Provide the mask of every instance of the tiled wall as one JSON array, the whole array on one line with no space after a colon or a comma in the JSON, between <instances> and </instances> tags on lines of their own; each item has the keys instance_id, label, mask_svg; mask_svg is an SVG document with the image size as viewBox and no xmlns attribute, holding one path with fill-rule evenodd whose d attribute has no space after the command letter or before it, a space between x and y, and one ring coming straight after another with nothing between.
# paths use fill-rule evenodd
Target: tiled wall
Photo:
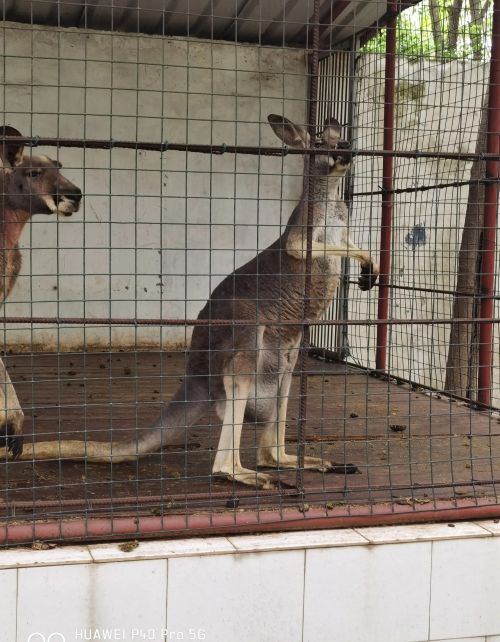
<instances>
[{"instance_id":1,"label":"tiled wall","mask_svg":"<svg viewBox=\"0 0 500 642\"><path fill-rule=\"evenodd\" d=\"M0 552L0 642L71 642L79 640L203 640L211 642L452 642L500 642L500 523L484 522L306 532L218 538L144 542L129 552L123 552L117 543L37 551L14 549Z\"/></svg>"}]
</instances>

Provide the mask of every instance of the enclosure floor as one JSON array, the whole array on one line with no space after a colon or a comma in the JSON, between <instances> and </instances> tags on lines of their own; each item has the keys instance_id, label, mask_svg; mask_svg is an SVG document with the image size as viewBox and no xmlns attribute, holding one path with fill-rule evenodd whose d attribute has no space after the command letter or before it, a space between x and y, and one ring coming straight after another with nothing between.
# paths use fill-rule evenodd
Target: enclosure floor
<instances>
[{"instance_id":1,"label":"enclosure floor","mask_svg":"<svg viewBox=\"0 0 500 642\"><path fill-rule=\"evenodd\" d=\"M500 426L496 419L460 403L369 376L362 370L310 359L309 363L306 454L319 456L339 464L351 463L359 468L355 474L304 472L306 499L313 505L347 503L394 502L412 505L459 497L487 497L495 494L495 480L500 478ZM107 465L78 462L12 462L0 464L0 511L15 516L109 512L111 502L115 511L202 510L237 505L284 505L294 499L295 471L269 471L282 489L270 494L210 476L211 462L220 432L215 417L207 417L187 432L188 448L171 448L131 463ZM161 400L169 400L184 371L184 353L113 353L9 355L4 359L26 414L25 431L27 441L64 438L82 438L102 440L117 439L133 436L137 427L146 428L159 413ZM299 377L295 375L288 408L287 446L290 453L296 452ZM243 464L253 469L259 426L246 424L242 450Z\"/></svg>"}]
</instances>

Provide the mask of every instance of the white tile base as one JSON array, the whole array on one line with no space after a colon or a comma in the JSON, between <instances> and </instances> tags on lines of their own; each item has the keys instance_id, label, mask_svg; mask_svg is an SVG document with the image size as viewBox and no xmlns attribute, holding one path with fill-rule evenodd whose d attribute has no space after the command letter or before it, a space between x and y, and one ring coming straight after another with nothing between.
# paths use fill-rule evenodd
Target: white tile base
<instances>
[{"instance_id":1,"label":"white tile base","mask_svg":"<svg viewBox=\"0 0 500 642\"><path fill-rule=\"evenodd\" d=\"M11 642L16 639L16 622L17 574L17 570L0 570L0 642Z\"/></svg>"},{"instance_id":2,"label":"white tile base","mask_svg":"<svg viewBox=\"0 0 500 642\"><path fill-rule=\"evenodd\" d=\"M431 596L432 594L430 639L445 639L481 635L496 635L500 630L500 537L491 537L484 539L442 541L433 543Z\"/></svg>"},{"instance_id":3,"label":"white tile base","mask_svg":"<svg viewBox=\"0 0 500 642\"><path fill-rule=\"evenodd\" d=\"M26 642L36 631L47 637L56 632L60 633L66 642L89 639L91 631L109 632L109 640L117 639L129 642L134 639L134 631L158 630L157 640L161 640L161 631L165 628L166 580L166 560L156 560L124 563L65 565L53 567L19 569L19 587L17 629L17 642ZM57 642L63 642L57 636L53 636Z\"/></svg>"},{"instance_id":4,"label":"white tile base","mask_svg":"<svg viewBox=\"0 0 500 642\"><path fill-rule=\"evenodd\" d=\"M444 640L438 640L424 641L427 642L486 642L491 638L479 637L468 637L466 638L456 638Z\"/></svg>"},{"instance_id":5,"label":"white tile base","mask_svg":"<svg viewBox=\"0 0 500 642\"><path fill-rule=\"evenodd\" d=\"M49 551L14 549L0 551L0 642L26 642L34 631L47 636L59 631L67 642L76 642L81 639L148 640L160 642L179 639L212 642L438 642L500 642L500 527L492 520L451 526L445 524L303 532L142 542L128 554L114 544L56 548Z\"/></svg>"},{"instance_id":6,"label":"white tile base","mask_svg":"<svg viewBox=\"0 0 500 642\"><path fill-rule=\"evenodd\" d=\"M306 573L304 607L304 642L331 642L333 631L336 639L346 642L404 642L418 642L428 636L431 556L431 543L413 543L404 545L388 545L377 547L349 547L330 549L308 550L306 554Z\"/></svg>"},{"instance_id":7,"label":"white tile base","mask_svg":"<svg viewBox=\"0 0 500 642\"><path fill-rule=\"evenodd\" d=\"M189 639L189 631L200 631L201 639L212 642L300 642L302 634L302 610L304 590L304 551L288 551L254 554L239 554L215 557L209 556L169 560L168 578L167 627L174 635L183 633L182 639Z\"/></svg>"}]
</instances>

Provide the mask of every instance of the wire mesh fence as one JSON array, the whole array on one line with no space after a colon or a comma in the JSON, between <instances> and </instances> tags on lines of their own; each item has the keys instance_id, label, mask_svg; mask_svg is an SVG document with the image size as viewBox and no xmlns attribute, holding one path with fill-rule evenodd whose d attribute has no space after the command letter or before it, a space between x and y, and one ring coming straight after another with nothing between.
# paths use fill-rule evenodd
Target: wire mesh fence
<instances>
[{"instance_id":1,"label":"wire mesh fence","mask_svg":"<svg viewBox=\"0 0 500 642\"><path fill-rule=\"evenodd\" d=\"M3 362L2 379L4 448L0 465L1 543L344 525L498 514L500 392L498 342L490 336L500 317L495 286L498 137L500 5L459 7L455 16L447 4L383 2L241 2L139 3L131 8L114 3L3 1L1 36L2 175Z\"/></svg>"}]
</instances>

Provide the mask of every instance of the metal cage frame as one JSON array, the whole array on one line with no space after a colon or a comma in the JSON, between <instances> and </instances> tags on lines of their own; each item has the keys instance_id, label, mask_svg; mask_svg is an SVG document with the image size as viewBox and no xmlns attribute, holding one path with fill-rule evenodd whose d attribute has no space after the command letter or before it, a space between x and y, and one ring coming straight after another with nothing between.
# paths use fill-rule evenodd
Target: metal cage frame
<instances>
[{"instance_id":1,"label":"metal cage frame","mask_svg":"<svg viewBox=\"0 0 500 642\"><path fill-rule=\"evenodd\" d=\"M176 514L126 514L127 502L115 500L111 503L112 514L105 516L98 515L110 502L94 500L86 517L71 517L72 499L64 507L66 514L56 519L17 520L15 509L0 526L0 544L16 544L40 540L80 540L216 534L292 529L338 527L500 517L500 503L491 497L435 499L431 509L426 503L346 506L342 504L325 509L308 506L305 502L303 467L306 443L305 432L308 416L308 381L307 356L315 354L327 359L346 358L342 336L351 325L371 325L376 327L376 368L373 374L379 378L392 377L387 360L389 327L406 324L430 324L472 323L479 327L478 396L473 407L491 410L491 380L493 341L493 329L500 321L494 314L496 253L500 163L500 0L494 0L490 73L488 100L487 152L483 154L395 150L394 138L396 57L396 24L398 15L409 3L389 0L387 14L377 23L377 29L384 27L387 33L385 59L384 133L383 150L361 149L345 153L352 156L382 157L383 166L382 183L377 192L382 198L382 220L380 232L380 277L377 318L365 321L349 319L347 309L342 307L346 289L338 300L334 313L315 325L311 335L305 322L300 354L300 382L297 444L299 461L295 489L280 489L268 497L278 499L276 506L263 505L257 509L239 508L239 499L253 493L242 491L237 498L223 494L226 510L204 512L203 497L197 499L197 512ZM483 230L480 311L476 319L407 319L390 317L391 278L391 257L394 197L398 192L394 179L394 161L395 157L486 161L484 224ZM320 17L320 0L315 0L308 38L309 64L308 130L314 135L317 125L326 115L320 105L330 96L342 94L350 98L341 118L352 123L352 59L349 54L343 61L335 62L320 44L320 31L325 26ZM180 151L214 154L288 155L298 154L310 159L322 152L315 149L300 150L272 147L190 143L50 138L32 136L19 139L34 150L37 146L145 150L166 153ZM244 320L151 319L40 317L21 317L3 316L4 324L49 323L63 325L193 326L206 323L228 325L249 322ZM321 84L321 70L327 67L332 75L336 70L335 64L349 70L341 88ZM308 224L308 256L306 266L306 289L311 276L311 249L312 209L310 204ZM332 346L330 350L316 346L318 337ZM352 186L346 184L346 194L353 199ZM347 3L338 1L335 6L338 13ZM314 177L310 176L308 190L312 193ZM282 505L280 498L288 498L289 503ZM349 274L343 286L348 287Z\"/></svg>"}]
</instances>

